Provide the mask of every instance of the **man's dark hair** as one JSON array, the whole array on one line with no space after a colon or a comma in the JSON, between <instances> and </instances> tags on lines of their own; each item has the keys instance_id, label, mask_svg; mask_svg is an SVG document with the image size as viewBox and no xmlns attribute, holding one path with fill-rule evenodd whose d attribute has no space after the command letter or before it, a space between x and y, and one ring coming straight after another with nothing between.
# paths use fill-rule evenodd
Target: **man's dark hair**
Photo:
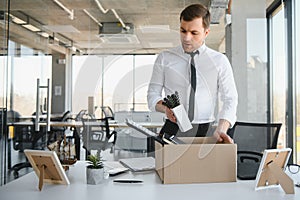
<instances>
[{"instance_id":1,"label":"man's dark hair","mask_svg":"<svg viewBox=\"0 0 300 200\"><path fill-rule=\"evenodd\" d=\"M203 22L203 26L205 29L209 28L210 22L210 13L208 9L204 5L200 4L191 4L182 11L180 15L180 21L182 20L187 21L191 21L195 19L196 18L202 18Z\"/></svg>"}]
</instances>

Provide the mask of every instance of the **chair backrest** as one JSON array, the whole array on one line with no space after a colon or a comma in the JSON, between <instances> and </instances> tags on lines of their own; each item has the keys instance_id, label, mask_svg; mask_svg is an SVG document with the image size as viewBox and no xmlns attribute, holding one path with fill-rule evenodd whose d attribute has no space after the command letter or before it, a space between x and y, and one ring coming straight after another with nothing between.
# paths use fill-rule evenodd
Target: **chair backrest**
<instances>
[{"instance_id":1,"label":"chair backrest","mask_svg":"<svg viewBox=\"0 0 300 200\"><path fill-rule=\"evenodd\" d=\"M66 121L67 121L67 120L70 116L71 115L71 111L70 110L66 110L68 111L65 111L61 118L61 121L64 121L62 122Z\"/></svg>"},{"instance_id":2,"label":"chair backrest","mask_svg":"<svg viewBox=\"0 0 300 200\"><path fill-rule=\"evenodd\" d=\"M68 110L64 112L61 116L57 117L51 117L51 121L58 121L62 122L67 121L68 118L70 118L71 113L72 112Z\"/></svg>"},{"instance_id":3,"label":"chair backrest","mask_svg":"<svg viewBox=\"0 0 300 200\"><path fill-rule=\"evenodd\" d=\"M89 155L91 150L96 150L99 152L108 148L109 148L109 142L108 142L110 135L108 120L107 118L99 119L86 118L82 117L83 129L81 135L82 133L83 146L86 150L87 151L87 155Z\"/></svg>"},{"instance_id":4,"label":"chair backrest","mask_svg":"<svg viewBox=\"0 0 300 200\"><path fill-rule=\"evenodd\" d=\"M278 134L279 136L280 129L282 125L281 123L262 123L242 122L236 122L232 129L229 129L228 133L234 140L237 145L238 151L252 151L261 153L266 149L272 149L277 148Z\"/></svg>"},{"instance_id":5,"label":"chair backrest","mask_svg":"<svg viewBox=\"0 0 300 200\"><path fill-rule=\"evenodd\" d=\"M111 119L114 120L114 114L112 110L109 106L105 106L101 107L101 109L103 113L105 118Z\"/></svg>"},{"instance_id":6,"label":"chair backrest","mask_svg":"<svg viewBox=\"0 0 300 200\"><path fill-rule=\"evenodd\" d=\"M80 110L78 114L76 115L75 120L76 121L81 121L84 115L86 115L87 111L88 110L82 109L84 110Z\"/></svg>"}]
</instances>

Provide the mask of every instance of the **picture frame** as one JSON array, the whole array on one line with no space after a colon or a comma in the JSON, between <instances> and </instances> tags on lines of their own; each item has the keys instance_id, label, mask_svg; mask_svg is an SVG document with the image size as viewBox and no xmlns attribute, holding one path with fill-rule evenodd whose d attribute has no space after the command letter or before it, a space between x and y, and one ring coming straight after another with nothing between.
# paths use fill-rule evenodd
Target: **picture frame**
<instances>
[{"instance_id":1,"label":"picture frame","mask_svg":"<svg viewBox=\"0 0 300 200\"><path fill-rule=\"evenodd\" d=\"M70 183L68 177L67 177L55 151L33 150L25 149L24 152L35 172L39 179L39 189L41 192L44 183L62 184L69 185Z\"/></svg>"},{"instance_id":2,"label":"picture frame","mask_svg":"<svg viewBox=\"0 0 300 200\"><path fill-rule=\"evenodd\" d=\"M255 190L264 189L272 187L276 187L281 186L286 193L289 194L293 194L294 192L294 187L293 180L285 173L285 169L287 165L289 158L291 154L291 148L285 148L283 149L268 149L264 150L263 156L259 167L255 182Z\"/></svg>"}]
</instances>

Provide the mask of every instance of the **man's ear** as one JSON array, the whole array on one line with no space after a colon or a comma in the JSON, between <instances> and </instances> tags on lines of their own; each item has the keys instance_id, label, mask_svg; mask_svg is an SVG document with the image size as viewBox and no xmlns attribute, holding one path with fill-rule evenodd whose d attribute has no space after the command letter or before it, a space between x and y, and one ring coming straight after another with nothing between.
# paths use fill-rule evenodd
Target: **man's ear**
<instances>
[{"instance_id":1,"label":"man's ear","mask_svg":"<svg viewBox=\"0 0 300 200\"><path fill-rule=\"evenodd\" d=\"M210 28L207 28L205 31L205 39L207 37L210 32Z\"/></svg>"}]
</instances>

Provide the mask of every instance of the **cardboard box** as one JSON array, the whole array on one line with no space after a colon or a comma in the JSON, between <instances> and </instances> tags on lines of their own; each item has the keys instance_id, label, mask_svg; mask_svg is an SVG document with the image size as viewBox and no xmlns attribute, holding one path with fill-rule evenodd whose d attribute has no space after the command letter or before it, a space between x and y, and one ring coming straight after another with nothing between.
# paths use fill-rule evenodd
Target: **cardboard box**
<instances>
[{"instance_id":1,"label":"cardboard box","mask_svg":"<svg viewBox=\"0 0 300 200\"><path fill-rule=\"evenodd\" d=\"M221 143L216 144L214 138L210 137L200 138L202 137L194 138L190 137L180 138L182 140L187 144L181 144L173 145L171 144L162 146L159 142L155 142L155 156L156 170L163 184L199 183L228 182L235 182L237 175L237 167L236 163L237 157L237 148L236 144L225 144Z\"/></svg>"}]
</instances>

